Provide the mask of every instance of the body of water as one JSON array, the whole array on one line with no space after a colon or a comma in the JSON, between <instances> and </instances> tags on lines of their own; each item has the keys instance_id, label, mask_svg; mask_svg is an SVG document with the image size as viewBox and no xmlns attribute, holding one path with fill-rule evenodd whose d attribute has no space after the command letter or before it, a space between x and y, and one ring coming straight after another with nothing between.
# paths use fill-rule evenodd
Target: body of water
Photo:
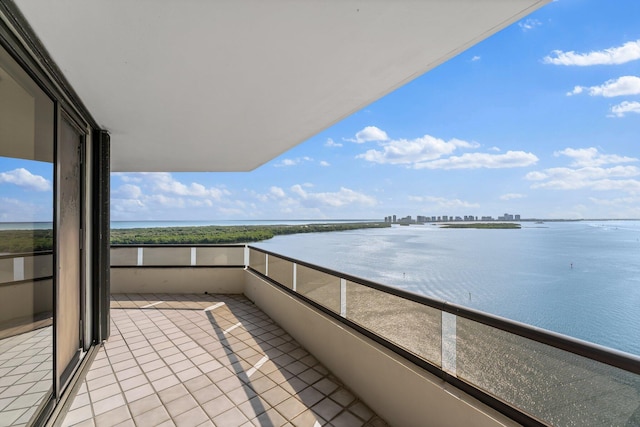
<instances>
[{"instance_id":1,"label":"body of water","mask_svg":"<svg viewBox=\"0 0 640 427\"><path fill-rule=\"evenodd\" d=\"M640 221L578 221L574 222L523 223L521 230L444 229L431 225L394 226L390 229L370 229L308 235L279 236L255 245L271 251L385 284L455 303L634 354L640 354Z\"/></svg>"}]
</instances>

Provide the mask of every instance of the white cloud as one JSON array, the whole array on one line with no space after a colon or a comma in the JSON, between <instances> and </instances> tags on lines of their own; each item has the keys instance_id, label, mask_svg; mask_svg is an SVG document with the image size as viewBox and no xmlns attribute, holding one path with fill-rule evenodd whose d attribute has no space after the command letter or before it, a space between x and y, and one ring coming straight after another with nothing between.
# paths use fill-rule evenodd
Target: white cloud
<instances>
[{"instance_id":1,"label":"white cloud","mask_svg":"<svg viewBox=\"0 0 640 427\"><path fill-rule=\"evenodd\" d=\"M587 91L590 96L614 97L618 96L635 95L640 94L640 77L632 76L623 76L616 79L609 80L600 86L583 87L585 86L576 86L572 91L567 93L568 96L580 94Z\"/></svg>"},{"instance_id":2,"label":"white cloud","mask_svg":"<svg viewBox=\"0 0 640 427\"><path fill-rule=\"evenodd\" d=\"M522 21L518 23L519 27L525 32L529 31L537 27L542 26L542 22L536 19L527 19L524 21Z\"/></svg>"},{"instance_id":3,"label":"white cloud","mask_svg":"<svg viewBox=\"0 0 640 427\"><path fill-rule=\"evenodd\" d=\"M125 184L112 191L112 196L114 197L128 199L139 199L142 195L142 191L140 187L136 185L130 184Z\"/></svg>"},{"instance_id":4,"label":"white cloud","mask_svg":"<svg viewBox=\"0 0 640 427\"><path fill-rule=\"evenodd\" d=\"M216 212L220 212L223 206L238 203L228 198L231 194L225 187L209 187L197 182L184 183L170 173L145 173L112 174L112 176L123 182L120 186L113 185L111 208L115 220L130 219L153 219L196 218Z\"/></svg>"},{"instance_id":5,"label":"white cloud","mask_svg":"<svg viewBox=\"0 0 640 427\"><path fill-rule=\"evenodd\" d=\"M624 117L627 113L633 113L640 114L640 102L634 101L628 102L630 101L625 101L621 103L612 107L611 110L612 116L620 117Z\"/></svg>"},{"instance_id":6,"label":"white cloud","mask_svg":"<svg viewBox=\"0 0 640 427\"><path fill-rule=\"evenodd\" d=\"M20 168L10 171L0 173L0 184L7 183L13 184L30 190L39 191L50 191L52 188L51 182L40 175L35 175L26 169L24 168Z\"/></svg>"},{"instance_id":7,"label":"white cloud","mask_svg":"<svg viewBox=\"0 0 640 427\"><path fill-rule=\"evenodd\" d=\"M331 164L326 161L321 161L319 162L320 166L325 167L329 167L330 165Z\"/></svg>"},{"instance_id":8,"label":"white cloud","mask_svg":"<svg viewBox=\"0 0 640 427\"><path fill-rule=\"evenodd\" d=\"M40 221L51 222L53 215L50 205L45 207L35 204L12 198L0 197L0 222L13 222Z\"/></svg>"},{"instance_id":9,"label":"white cloud","mask_svg":"<svg viewBox=\"0 0 640 427\"><path fill-rule=\"evenodd\" d=\"M269 191L269 192L273 197L280 198L284 198L286 195L283 189L279 187L275 186L272 186Z\"/></svg>"},{"instance_id":10,"label":"white cloud","mask_svg":"<svg viewBox=\"0 0 640 427\"><path fill-rule=\"evenodd\" d=\"M474 153L466 153L460 156L453 156L445 159L441 159L428 162L416 163L413 167L416 169L473 169L484 168L493 169L506 168L525 167L533 165L538 162L538 157L531 153L520 151L508 151L504 154Z\"/></svg>"},{"instance_id":11,"label":"white cloud","mask_svg":"<svg viewBox=\"0 0 640 427\"><path fill-rule=\"evenodd\" d=\"M426 203L430 203L434 205L439 208L477 208L481 206L476 203L472 203L458 199L449 199L441 197L423 196L409 196L409 200L415 202Z\"/></svg>"},{"instance_id":12,"label":"white cloud","mask_svg":"<svg viewBox=\"0 0 640 427\"><path fill-rule=\"evenodd\" d=\"M208 188L201 184L194 182L188 185L184 184L173 178L170 173L155 173L150 175L156 189L167 193L180 196L205 197L220 200L223 196L231 194L227 191L229 190L214 187Z\"/></svg>"},{"instance_id":13,"label":"white cloud","mask_svg":"<svg viewBox=\"0 0 640 427\"><path fill-rule=\"evenodd\" d=\"M336 143L332 138L328 138L324 145L327 147L341 147L344 145L340 143Z\"/></svg>"},{"instance_id":14,"label":"white cloud","mask_svg":"<svg viewBox=\"0 0 640 427\"><path fill-rule=\"evenodd\" d=\"M372 149L355 157L372 162L382 164L398 164L409 165L437 159L445 155L453 153L458 148L474 148L480 145L476 143L471 143L456 139L446 141L426 134L425 136L411 140L402 139L398 140L394 140L381 144L381 149Z\"/></svg>"},{"instance_id":15,"label":"white cloud","mask_svg":"<svg viewBox=\"0 0 640 427\"><path fill-rule=\"evenodd\" d=\"M429 135L411 140L401 139L380 143L380 149L371 149L355 157L379 164L405 165L415 169L454 169L501 168L526 167L534 164L539 160L534 154L520 151L509 151L503 154L475 153L466 153L459 156L444 157L459 149L479 148L480 144L456 139L446 141ZM496 147L492 147L490 151L501 151Z\"/></svg>"},{"instance_id":16,"label":"white cloud","mask_svg":"<svg viewBox=\"0 0 640 427\"><path fill-rule=\"evenodd\" d=\"M587 167L600 166L608 164L617 164L621 163L638 162L637 158L616 155L614 154L602 154L598 152L597 148L593 147L581 148L580 149L568 148L553 153L557 157L563 155L573 159L573 162L569 166L576 167Z\"/></svg>"},{"instance_id":17,"label":"white cloud","mask_svg":"<svg viewBox=\"0 0 640 427\"><path fill-rule=\"evenodd\" d=\"M508 193L503 195L502 195L498 198L501 200L507 201L510 200L521 199L526 197L527 196L522 194L516 193Z\"/></svg>"},{"instance_id":18,"label":"white cloud","mask_svg":"<svg viewBox=\"0 0 640 427\"><path fill-rule=\"evenodd\" d=\"M566 190L573 190L588 189L600 191L616 190L632 194L640 192L640 181L631 178L640 176L640 168L633 166L616 166L608 168L596 167L583 167L575 169L563 167L546 169L542 171L532 172L526 175L525 179L537 182L530 188L541 189Z\"/></svg>"},{"instance_id":19,"label":"white cloud","mask_svg":"<svg viewBox=\"0 0 640 427\"><path fill-rule=\"evenodd\" d=\"M386 132L374 126L368 126L356 133L356 134L354 139L345 139L348 141L357 143L374 142L386 141L390 139L389 138Z\"/></svg>"},{"instance_id":20,"label":"white cloud","mask_svg":"<svg viewBox=\"0 0 640 427\"><path fill-rule=\"evenodd\" d=\"M613 47L598 51L594 51L587 53L577 53L574 51L565 52L560 50L553 51L552 54L543 58L543 62L549 64L571 66L613 65L621 64L635 60L640 59L640 40L635 41L630 41L618 47Z\"/></svg>"},{"instance_id":21,"label":"white cloud","mask_svg":"<svg viewBox=\"0 0 640 427\"><path fill-rule=\"evenodd\" d=\"M309 208L336 207L341 207L347 205L357 204L367 206L373 206L377 204L376 198L352 190L342 186L338 192L324 192L312 193L304 189L302 185L293 185L290 190L300 198L300 202L304 207Z\"/></svg>"},{"instance_id":22,"label":"white cloud","mask_svg":"<svg viewBox=\"0 0 640 427\"><path fill-rule=\"evenodd\" d=\"M626 197L623 197L611 199L602 199L591 197L588 199L595 204L603 206L612 206L616 207L628 205L635 205L636 209L640 202L640 197L635 197L630 196Z\"/></svg>"},{"instance_id":23,"label":"white cloud","mask_svg":"<svg viewBox=\"0 0 640 427\"><path fill-rule=\"evenodd\" d=\"M279 163L275 164L274 167L286 167L295 166L300 164L304 162L311 162L314 160L313 159L307 156L304 157L292 159L284 159Z\"/></svg>"},{"instance_id":24,"label":"white cloud","mask_svg":"<svg viewBox=\"0 0 640 427\"><path fill-rule=\"evenodd\" d=\"M476 55L472 57L471 60L473 62L475 62L481 60L481 56Z\"/></svg>"},{"instance_id":25,"label":"white cloud","mask_svg":"<svg viewBox=\"0 0 640 427\"><path fill-rule=\"evenodd\" d=\"M499 152L502 150L499 147L495 146L489 148L489 151Z\"/></svg>"}]
</instances>

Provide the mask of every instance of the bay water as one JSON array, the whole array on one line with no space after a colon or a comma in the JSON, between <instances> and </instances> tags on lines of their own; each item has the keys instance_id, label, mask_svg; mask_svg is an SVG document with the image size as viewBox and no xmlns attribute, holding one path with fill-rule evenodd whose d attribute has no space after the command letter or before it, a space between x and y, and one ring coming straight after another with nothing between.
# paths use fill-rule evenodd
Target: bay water
<instances>
[{"instance_id":1,"label":"bay water","mask_svg":"<svg viewBox=\"0 0 640 427\"><path fill-rule=\"evenodd\" d=\"M634 354L640 355L640 221L564 221L539 224L523 221L521 229L448 229L429 224L338 232L280 236L254 245L258 247L335 270L461 305Z\"/></svg>"}]
</instances>

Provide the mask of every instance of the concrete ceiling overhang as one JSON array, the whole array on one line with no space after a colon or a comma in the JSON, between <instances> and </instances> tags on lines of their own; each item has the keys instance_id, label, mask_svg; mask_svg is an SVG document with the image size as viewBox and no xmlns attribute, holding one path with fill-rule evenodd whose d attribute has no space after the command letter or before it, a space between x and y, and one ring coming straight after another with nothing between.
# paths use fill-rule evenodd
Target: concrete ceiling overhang
<instances>
[{"instance_id":1,"label":"concrete ceiling overhang","mask_svg":"<svg viewBox=\"0 0 640 427\"><path fill-rule=\"evenodd\" d=\"M98 123L112 134L112 171L247 171L257 167L408 82L550 1L546 0L343 0L339 1L301 0L134 0L14 0L33 30Z\"/></svg>"}]
</instances>

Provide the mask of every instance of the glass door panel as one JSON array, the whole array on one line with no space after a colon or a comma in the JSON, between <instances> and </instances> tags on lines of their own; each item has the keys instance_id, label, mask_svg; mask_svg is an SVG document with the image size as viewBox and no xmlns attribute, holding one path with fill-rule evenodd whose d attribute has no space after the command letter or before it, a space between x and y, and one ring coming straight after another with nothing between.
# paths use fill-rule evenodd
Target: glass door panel
<instances>
[{"instance_id":1,"label":"glass door panel","mask_svg":"<svg viewBox=\"0 0 640 427\"><path fill-rule=\"evenodd\" d=\"M79 361L81 342L81 327L82 247L82 180L83 176L81 159L84 137L64 116L60 121L60 131L57 149L58 199L58 289L56 325L57 363L57 371L62 389Z\"/></svg>"},{"instance_id":2,"label":"glass door panel","mask_svg":"<svg viewBox=\"0 0 640 427\"><path fill-rule=\"evenodd\" d=\"M37 416L39 408L52 398L53 382L53 347L54 277L53 256L54 234L53 230L54 132L54 103L19 66L0 46L0 425L25 425Z\"/></svg>"}]
</instances>

